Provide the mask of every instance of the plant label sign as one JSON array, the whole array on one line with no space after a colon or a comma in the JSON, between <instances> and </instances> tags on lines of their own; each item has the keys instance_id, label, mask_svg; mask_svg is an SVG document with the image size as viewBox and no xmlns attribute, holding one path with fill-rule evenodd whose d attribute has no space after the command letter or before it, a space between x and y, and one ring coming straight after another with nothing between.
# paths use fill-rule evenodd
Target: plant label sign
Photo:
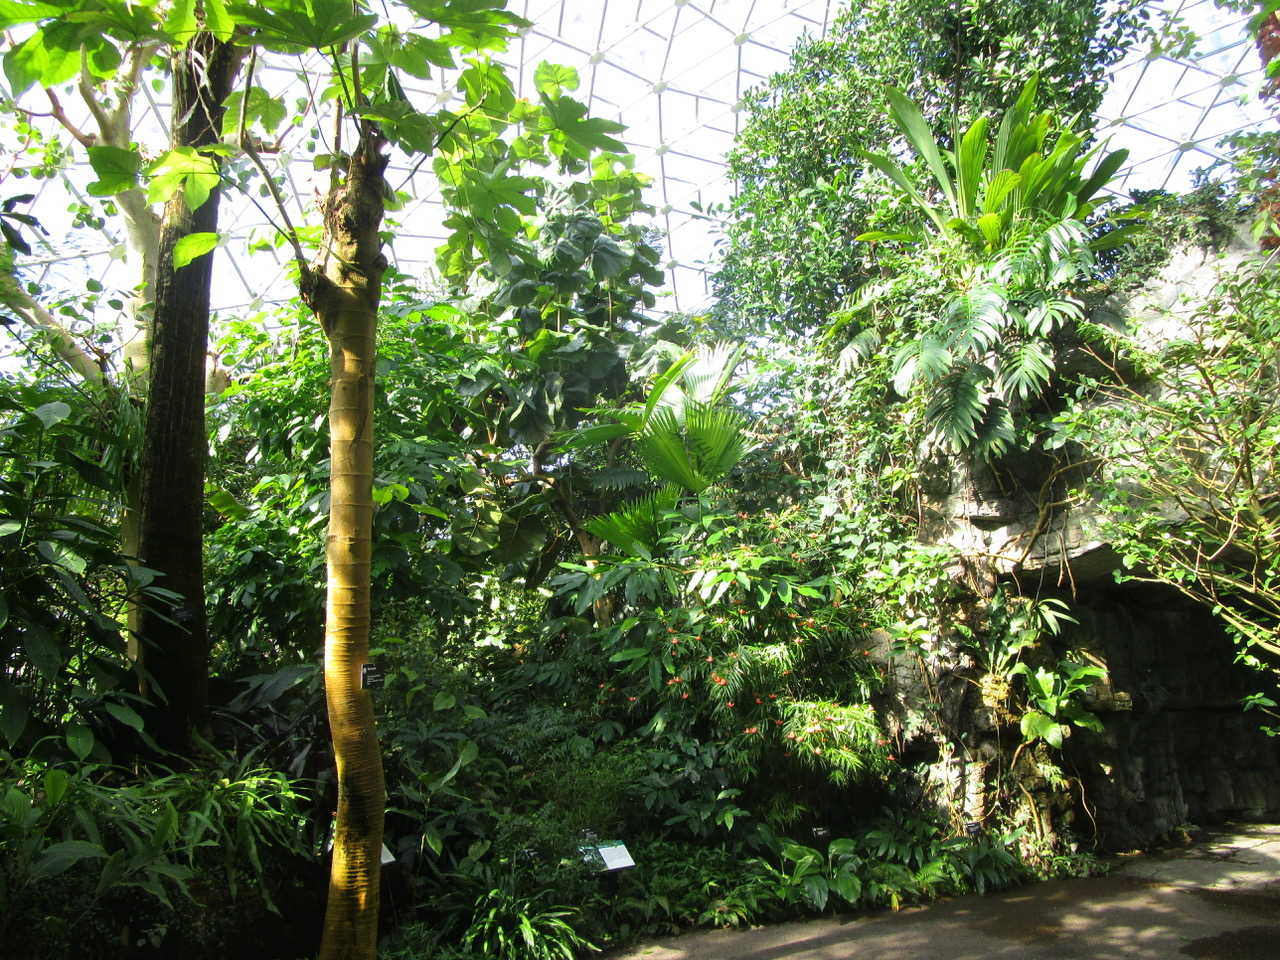
<instances>
[{"instance_id":1,"label":"plant label sign","mask_svg":"<svg viewBox=\"0 0 1280 960\"><path fill-rule=\"evenodd\" d=\"M633 867L635 863L624 843L620 841L604 841L585 845L581 849L583 853L585 862L595 864L599 872L605 872Z\"/></svg>"}]
</instances>

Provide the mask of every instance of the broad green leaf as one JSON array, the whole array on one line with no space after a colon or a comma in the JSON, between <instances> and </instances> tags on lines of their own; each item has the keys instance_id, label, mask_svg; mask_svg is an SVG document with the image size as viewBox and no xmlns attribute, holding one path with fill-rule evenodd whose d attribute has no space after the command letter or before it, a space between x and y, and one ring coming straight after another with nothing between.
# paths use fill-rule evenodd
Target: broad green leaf
<instances>
[{"instance_id":1,"label":"broad green leaf","mask_svg":"<svg viewBox=\"0 0 1280 960\"><path fill-rule=\"evenodd\" d=\"M286 53L301 53L308 49L329 50L364 34L376 25L378 18L375 14L352 15L352 6L348 0L272 0L269 4L262 6L239 3L226 5L228 12L243 24L254 27L254 40L265 48Z\"/></svg>"},{"instance_id":2,"label":"broad green leaf","mask_svg":"<svg viewBox=\"0 0 1280 960\"><path fill-rule=\"evenodd\" d=\"M445 711L453 708L456 703L456 697L453 695L444 691L439 691L434 698L433 707L433 711Z\"/></svg>"},{"instance_id":3,"label":"broad green leaf","mask_svg":"<svg viewBox=\"0 0 1280 960\"><path fill-rule=\"evenodd\" d=\"M141 732L144 726L142 718L136 711L126 705L118 703L106 702L103 706L106 711L117 720L137 731Z\"/></svg>"},{"instance_id":4,"label":"broad green leaf","mask_svg":"<svg viewBox=\"0 0 1280 960\"><path fill-rule=\"evenodd\" d=\"M974 213L979 187L985 173L985 164L987 149L987 134L988 122L986 117L981 117L971 125L962 138L956 157L958 216L966 219Z\"/></svg>"},{"instance_id":5,"label":"broad green leaf","mask_svg":"<svg viewBox=\"0 0 1280 960\"><path fill-rule=\"evenodd\" d=\"M234 521L242 521L249 517L250 511L226 490L215 490L209 494L208 500L211 507L222 516Z\"/></svg>"},{"instance_id":6,"label":"broad green leaf","mask_svg":"<svg viewBox=\"0 0 1280 960\"><path fill-rule=\"evenodd\" d=\"M108 145L90 147L88 151L90 163L98 179L88 184L87 191L91 196L101 197L113 195L137 187L141 161L140 155L135 151Z\"/></svg>"},{"instance_id":7,"label":"broad green leaf","mask_svg":"<svg viewBox=\"0 0 1280 960\"><path fill-rule=\"evenodd\" d=\"M43 778L43 784L46 803L51 807L57 805L65 795L69 784L69 778L63 770L51 767L46 769Z\"/></svg>"},{"instance_id":8,"label":"broad green leaf","mask_svg":"<svg viewBox=\"0 0 1280 960\"><path fill-rule=\"evenodd\" d=\"M595 280L611 279L620 275L631 262L631 256L627 253L612 239L605 237L600 237L595 241L591 256L591 274Z\"/></svg>"},{"instance_id":9,"label":"broad green leaf","mask_svg":"<svg viewBox=\"0 0 1280 960\"><path fill-rule=\"evenodd\" d=\"M52 88L77 76L80 66L80 46L79 29L73 24L63 21L49 24L38 30L20 44L6 51L3 62L4 71L14 96L19 96L33 85Z\"/></svg>"},{"instance_id":10,"label":"broad green leaf","mask_svg":"<svg viewBox=\"0 0 1280 960\"><path fill-rule=\"evenodd\" d=\"M563 91L574 91L578 89L579 83L579 75L576 69L543 61L535 70L534 80L535 86L538 91L551 97L556 97Z\"/></svg>"},{"instance_id":11,"label":"broad green leaf","mask_svg":"<svg viewBox=\"0 0 1280 960\"><path fill-rule=\"evenodd\" d=\"M982 209L988 214L994 213L1000 210L1011 191L1021 184L1021 176L1013 170L1005 168L999 171L987 183L982 201Z\"/></svg>"},{"instance_id":12,"label":"broad green leaf","mask_svg":"<svg viewBox=\"0 0 1280 960\"><path fill-rule=\"evenodd\" d=\"M203 0L206 29L220 41L225 42L231 39L234 34L236 23L228 11L226 0Z\"/></svg>"},{"instance_id":13,"label":"broad green leaf","mask_svg":"<svg viewBox=\"0 0 1280 960\"><path fill-rule=\"evenodd\" d=\"M633 647L614 654L609 658L611 662L625 662L640 659L649 655L650 651L648 647Z\"/></svg>"},{"instance_id":14,"label":"broad green leaf","mask_svg":"<svg viewBox=\"0 0 1280 960\"><path fill-rule=\"evenodd\" d=\"M362 108L359 112L360 116L378 121L380 127L390 141L409 153L430 154L435 150L438 138L442 131L435 117L421 112L404 100L382 102Z\"/></svg>"},{"instance_id":15,"label":"broad green leaf","mask_svg":"<svg viewBox=\"0 0 1280 960\"><path fill-rule=\"evenodd\" d=\"M901 167L891 158L875 153L858 152L858 157L883 172L913 203L916 207L928 216L939 232L946 232L946 223L949 218L933 204L927 201L919 192Z\"/></svg>"},{"instance_id":16,"label":"broad green leaf","mask_svg":"<svg viewBox=\"0 0 1280 960\"><path fill-rule=\"evenodd\" d=\"M83 859L105 858L107 855L100 845L80 840L67 840L48 846L31 864L28 874L30 878L40 880L54 876L66 870Z\"/></svg>"},{"instance_id":17,"label":"broad green leaf","mask_svg":"<svg viewBox=\"0 0 1280 960\"><path fill-rule=\"evenodd\" d=\"M185 45L200 29L200 25L196 16L196 0L172 0L172 4L163 23L163 31L175 40L179 46Z\"/></svg>"},{"instance_id":18,"label":"broad green leaf","mask_svg":"<svg viewBox=\"0 0 1280 960\"><path fill-rule=\"evenodd\" d=\"M570 158L584 160L595 150L617 153L627 153L627 145L610 135L627 129L623 124L596 118L587 118L588 106L566 96L551 98L545 93L540 93L540 98L555 129L561 133L564 139L558 144L552 143L552 152L560 159Z\"/></svg>"},{"instance_id":19,"label":"broad green leaf","mask_svg":"<svg viewBox=\"0 0 1280 960\"><path fill-rule=\"evenodd\" d=\"M0 736L12 747L16 746L28 722L29 714L23 699L6 679L0 683Z\"/></svg>"},{"instance_id":20,"label":"broad green leaf","mask_svg":"<svg viewBox=\"0 0 1280 960\"><path fill-rule=\"evenodd\" d=\"M98 0L92 8L64 14L68 21L89 26L95 30L129 43L151 40L165 40L153 4L120 2L122 0Z\"/></svg>"},{"instance_id":21,"label":"broad green leaf","mask_svg":"<svg viewBox=\"0 0 1280 960\"><path fill-rule=\"evenodd\" d=\"M404 5L420 17L434 22L444 29L447 41L452 45L479 50L503 50L508 40L515 37L517 28L532 26L531 22L506 10L507 0L404 0Z\"/></svg>"},{"instance_id":22,"label":"broad green leaf","mask_svg":"<svg viewBox=\"0 0 1280 960\"><path fill-rule=\"evenodd\" d=\"M62 16L67 11L63 3L49 3L36 0L0 0L0 29L6 29L26 23L34 23L47 18Z\"/></svg>"},{"instance_id":23,"label":"broad green leaf","mask_svg":"<svg viewBox=\"0 0 1280 960\"><path fill-rule=\"evenodd\" d=\"M23 526L22 522L14 519L5 519L0 521L0 537L7 536L21 530Z\"/></svg>"},{"instance_id":24,"label":"broad green leaf","mask_svg":"<svg viewBox=\"0 0 1280 960\"><path fill-rule=\"evenodd\" d=\"M475 760L479 753L479 748L473 741L465 740L460 744L458 760L463 767Z\"/></svg>"},{"instance_id":25,"label":"broad green leaf","mask_svg":"<svg viewBox=\"0 0 1280 960\"><path fill-rule=\"evenodd\" d=\"M180 189L187 208L193 211L201 206L220 182L217 163L212 157L202 154L192 147L178 147L166 153L149 165L147 172L151 177L147 195L148 203L166 203Z\"/></svg>"},{"instance_id":26,"label":"broad green leaf","mask_svg":"<svg viewBox=\"0 0 1280 960\"><path fill-rule=\"evenodd\" d=\"M77 576L82 575L87 567L87 561L72 550L67 544L55 541L41 540L36 545L37 552L51 563Z\"/></svg>"},{"instance_id":27,"label":"broad green leaf","mask_svg":"<svg viewBox=\"0 0 1280 960\"><path fill-rule=\"evenodd\" d=\"M60 401L54 401L44 404L29 413L40 421L44 429L48 429L69 417L71 412L69 405Z\"/></svg>"},{"instance_id":28,"label":"broad green leaf","mask_svg":"<svg viewBox=\"0 0 1280 960\"><path fill-rule=\"evenodd\" d=\"M886 87L885 91L890 105L890 112L917 154L923 158L934 176L937 185L947 199L953 215L962 215L958 207L956 193L950 174L939 150L933 134L927 122L914 103L901 92L892 87Z\"/></svg>"},{"instance_id":29,"label":"broad green leaf","mask_svg":"<svg viewBox=\"0 0 1280 960\"><path fill-rule=\"evenodd\" d=\"M257 126L268 134L273 134L285 121L287 114L287 108L281 99L270 95L265 89L255 86L249 90L247 107L244 103L245 95L243 90L235 90L226 98L223 122L223 137L237 138L242 118L247 130Z\"/></svg>"},{"instance_id":30,"label":"broad green leaf","mask_svg":"<svg viewBox=\"0 0 1280 960\"><path fill-rule=\"evenodd\" d=\"M1107 155L1098 165L1090 177L1080 188L1076 194L1077 200L1081 203L1091 200L1099 190L1106 186L1112 179L1118 170L1128 158L1129 153L1128 149L1121 149Z\"/></svg>"},{"instance_id":31,"label":"broad green leaf","mask_svg":"<svg viewBox=\"0 0 1280 960\"><path fill-rule=\"evenodd\" d=\"M87 758L93 749L95 742L95 738L87 726L77 722L68 724L64 735L68 747L77 758L82 761Z\"/></svg>"},{"instance_id":32,"label":"broad green leaf","mask_svg":"<svg viewBox=\"0 0 1280 960\"><path fill-rule=\"evenodd\" d=\"M1020 728L1024 739L1031 741L1042 739L1051 746L1060 748L1064 739L1060 725L1054 720L1040 711L1030 710L1023 715L1020 722Z\"/></svg>"},{"instance_id":33,"label":"broad green leaf","mask_svg":"<svg viewBox=\"0 0 1280 960\"><path fill-rule=\"evenodd\" d=\"M178 240L173 249L173 264L175 268L185 267L197 258L214 250L218 246L219 234L211 232L197 232L185 236Z\"/></svg>"},{"instance_id":34,"label":"broad green leaf","mask_svg":"<svg viewBox=\"0 0 1280 960\"><path fill-rule=\"evenodd\" d=\"M62 653L56 640L44 629L34 624L28 624L23 636L25 653L30 663L47 679L52 679L58 674L63 662ZM40 547L47 543L42 541Z\"/></svg>"},{"instance_id":35,"label":"broad green leaf","mask_svg":"<svg viewBox=\"0 0 1280 960\"><path fill-rule=\"evenodd\" d=\"M976 224L983 238L989 247L997 245L1001 234L1002 218L999 214L989 212L978 218Z\"/></svg>"}]
</instances>

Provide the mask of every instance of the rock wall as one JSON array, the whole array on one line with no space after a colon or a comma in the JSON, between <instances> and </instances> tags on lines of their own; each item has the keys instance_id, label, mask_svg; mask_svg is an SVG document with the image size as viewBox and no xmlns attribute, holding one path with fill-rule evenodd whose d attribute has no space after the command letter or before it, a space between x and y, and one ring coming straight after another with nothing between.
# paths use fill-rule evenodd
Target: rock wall
<instances>
[{"instance_id":1,"label":"rock wall","mask_svg":"<svg viewBox=\"0 0 1280 960\"><path fill-rule=\"evenodd\" d=\"M1131 849L1179 834L1187 826L1234 820L1280 821L1280 741L1262 731L1265 714L1243 711L1240 699L1262 688L1268 677L1235 662L1234 645L1208 610L1161 586L1096 583L1080 588L1071 607L1080 625L1064 632L1063 643L1106 664L1107 683L1095 686L1085 704L1103 720L1104 732L1077 731L1067 742L1064 767L1080 780L1083 800L1079 812L1093 819L1099 844L1110 851Z\"/></svg>"},{"instance_id":2,"label":"rock wall","mask_svg":"<svg viewBox=\"0 0 1280 960\"><path fill-rule=\"evenodd\" d=\"M1107 681L1092 686L1085 703L1105 724L1102 734L1074 728L1061 754L1023 747L1017 719L981 701L981 671L962 645L942 640L927 660L896 666L881 710L895 736L933 762L933 793L956 819L984 819L994 796L1025 794L1031 820L1045 834L1069 824L1072 835L1110 851L1130 849L1175 836L1190 825L1234 819L1280 821L1280 737L1268 737L1260 728L1266 716L1242 710L1241 699L1266 687L1271 678L1236 663L1233 643L1209 611L1163 586L1114 583L1119 560L1100 536L1090 504L1061 507L1064 481L1047 455L1023 454L1005 458L997 467L938 456L923 480L922 538L956 547L961 558L953 574L975 593L973 625L980 634L982 598L991 596L1000 581L1013 582L1027 596L1061 596L1079 621L1043 649L1027 651L1024 659L1051 667L1064 654L1106 666ZM1211 290L1220 271L1232 270L1253 250L1242 235L1222 253L1196 248L1177 253L1159 278L1137 291L1094 305L1093 321L1120 324L1129 316L1140 321L1147 345L1159 344L1182 331L1196 299ZM1067 780L1038 775L1037 755L1061 766ZM1085 352L1068 349L1064 366L1079 371L1089 362Z\"/></svg>"}]
</instances>

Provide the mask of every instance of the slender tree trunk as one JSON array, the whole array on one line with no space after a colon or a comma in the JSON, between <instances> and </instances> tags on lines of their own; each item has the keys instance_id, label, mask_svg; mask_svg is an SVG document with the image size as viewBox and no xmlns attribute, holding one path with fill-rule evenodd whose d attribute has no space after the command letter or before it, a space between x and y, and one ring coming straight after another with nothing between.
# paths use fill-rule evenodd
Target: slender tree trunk
<instances>
[{"instance_id":1,"label":"slender tree trunk","mask_svg":"<svg viewBox=\"0 0 1280 960\"><path fill-rule=\"evenodd\" d=\"M216 232L220 189L215 189L195 211L189 209L180 193L167 203L162 222L153 319L154 327L141 466L140 531L139 555L144 565L165 574L159 584L181 596L169 604L152 600L137 620L141 636L140 661L150 679L147 688L152 695L154 736L161 746L179 753L190 753L192 733L202 725L207 701L208 646L204 600L202 548L206 438L204 391L213 254L207 254L178 269L173 264L175 243L192 232ZM243 50L202 32L173 55L173 146L203 147L219 141L224 101L231 89Z\"/></svg>"},{"instance_id":2,"label":"slender tree trunk","mask_svg":"<svg viewBox=\"0 0 1280 960\"><path fill-rule=\"evenodd\" d=\"M324 204L325 231L320 255L304 283L303 296L323 327L331 345L330 466L330 514L327 544L328 587L325 650L325 685L338 784L337 821L320 960L372 960L376 957L380 875L385 790L371 694L361 687L361 667L369 659L373 452L373 411L377 315L385 260L380 251L379 229L383 218L383 174L387 162L377 130L366 128L342 180L333 186Z\"/></svg>"}]
</instances>

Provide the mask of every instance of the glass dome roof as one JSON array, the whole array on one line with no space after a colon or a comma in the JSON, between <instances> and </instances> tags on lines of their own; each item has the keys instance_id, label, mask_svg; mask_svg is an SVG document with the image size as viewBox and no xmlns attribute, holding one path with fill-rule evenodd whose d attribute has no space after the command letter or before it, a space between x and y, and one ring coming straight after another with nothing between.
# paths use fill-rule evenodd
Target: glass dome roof
<instances>
[{"instance_id":1,"label":"glass dome roof","mask_svg":"<svg viewBox=\"0 0 1280 960\"><path fill-rule=\"evenodd\" d=\"M578 69L582 83L574 95L588 102L592 115L628 124L622 138L633 149L637 169L655 178L647 199L656 208L656 226L665 233L669 290L658 302L661 310L695 311L708 305L717 234L714 220L701 213L732 198L724 160L742 121L742 94L787 66L791 49L802 35L822 35L843 5L837 0L511 0L509 8L533 23L503 57L516 76L520 95L531 96L533 68L544 60ZM1255 98L1260 75L1256 50L1243 32L1243 17L1218 10L1210 0L1170 0L1161 5L1170 18L1179 18L1203 37L1193 54L1144 46L1116 67L1099 123L1112 148L1127 147L1132 152L1118 189L1188 187L1193 170L1221 160L1216 143L1226 134L1276 122ZM227 198L220 229L234 240L221 248L216 308L223 315L241 315L295 295L283 268L285 256L259 243L251 255L240 240L265 236L269 228L257 205ZM104 284L128 282L117 268L123 250L120 225L108 219L99 235L67 230L67 240L22 261L37 278L79 289L85 271ZM403 272L426 275L441 237L432 177L413 177L411 165L404 161L391 168L392 184L410 192L409 207L396 214L396 238L390 252ZM168 103L147 87L135 118L161 145L167 136ZM287 152L278 158L299 202L313 195L310 163L291 163ZM278 91L297 83L296 65L265 63L261 83ZM409 93L418 102L449 100L448 78L438 77ZM66 179L74 192L92 178L78 151L81 168ZM39 213L66 205L34 201ZM41 191L59 189L54 180L42 182Z\"/></svg>"}]
</instances>

